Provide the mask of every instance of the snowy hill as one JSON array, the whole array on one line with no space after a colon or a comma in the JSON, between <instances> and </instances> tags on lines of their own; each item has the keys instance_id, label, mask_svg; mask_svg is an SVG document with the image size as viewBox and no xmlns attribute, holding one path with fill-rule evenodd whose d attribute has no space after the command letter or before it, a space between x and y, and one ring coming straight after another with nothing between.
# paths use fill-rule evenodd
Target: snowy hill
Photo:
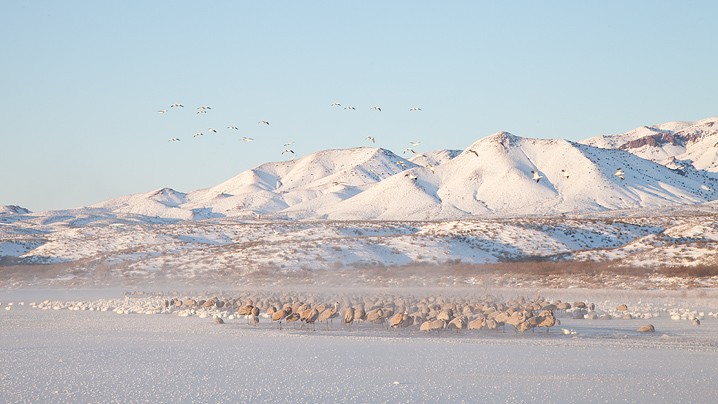
<instances>
[{"instance_id":1,"label":"snowy hill","mask_svg":"<svg viewBox=\"0 0 718 404\"><path fill-rule=\"evenodd\" d=\"M15 205L0 205L0 215L19 215L31 213L28 209Z\"/></svg>"},{"instance_id":2,"label":"snowy hill","mask_svg":"<svg viewBox=\"0 0 718 404\"><path fill-rule=\"evenodd\" d=\"M581 143L603 148L626 150L638 156L666 165L672 164L677 167L688 166L714 173L718 173L718 116L694 122L670 122L658 125L641 127L619 135L605 135L584 139Z\"/></svg>"}]
</instances>

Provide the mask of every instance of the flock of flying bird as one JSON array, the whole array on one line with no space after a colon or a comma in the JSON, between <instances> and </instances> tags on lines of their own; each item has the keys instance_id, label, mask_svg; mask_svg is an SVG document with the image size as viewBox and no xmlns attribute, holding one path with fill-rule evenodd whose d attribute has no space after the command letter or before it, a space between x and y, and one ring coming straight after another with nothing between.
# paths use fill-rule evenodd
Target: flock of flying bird
<instances>
[{"instance_id":1,"label":"flock of flying bird","mask_svg":"<svg viewBox=\"0 0 718 404\"><path fill-rule=\"evenodd\" d=\"M293 160L295 156L295 152L290 147L294 142L292 141L284 144L284 148L281 153L282 155L287 154L291 154L292 155L291 159ZM205 105L197 108L196 114L199 115L206 114L212 109L210 106ZM170 109L179 109L184 108L184 105L180 103L175 103L170 105ZM259 120L257 125L270 126L270 122L267 120ZM255 140L254 138L245 136L240 139L245 142L251 142ZM240 129L235 125L228 125L227 129L238 131ZM408 109L412 112L422 111L421 107L413 107ZM383 110L378 106L372 106L370 110L381 112ZM416 154L418 153L412 148L405 148L404 153L409 152ZM353 106L344 106L345 110L355 111L357 108ZM198 132L193 135L194 138L204 136L205 132ZM178 142L182 140L177 137L173 137L168 140L170 142ZM332 107L342 107L342 103L336 102L329 105ZM373 135L366 138L372 143L376 143L376 139ZM215 128L208 128L206 132L213 133L219 133ZM160 114L165 114L169 111L166 109L161 109L157 111ZM412 141L410 143L413 147L418 146L421 142Z\"/></svg>"},{"instance_id":2,"label":"flock of flying bird","mask_svg":"<svg viewBox=\"0 0 718 404\"><path fill-rule=\"evenodd\" d=\"M410 153L414 155L420 154L414 149L422 143L418 141L409 141L411 147L407 147L403 150L403 154ZM283 145L282 155L291 154L291 160L294 160L296 154L290 146L295 142L291 141ZM210 106L205 105L197 108L196 114L200 115L205 114L212 109ZM544 176L535 171L531 171L533 180L538 184ZM622 168L618 168L613 175L625 181L625 174ZM341 108L342 104L339 102L332 102L329 107L336 108ZM185 107L179 103L170 104L170 109L176 108L177 109ZM354 111L357 109L354 105L343 106L344 110ZM270 126L269 120L260 120L257 125ZM253 142L255 138L245 136L240 139L245 142ZM411 107L408 111L413 112L423 111L421 107ZM563 168L560 173L568 180L570 174ZM377 142L375 136L367 136L367 140L374 144ZM227 129L238 131L240 129L235 125L228 125ZM405 174L405 176L415 181L418 179L414 174ZM370 110L380 112L383 110L378 106L372 106ZM178 142L182 140L177 137L173 137L168 140L170 142ZM208 128L206 132L213 133L219 133L215 128ZM479 157L479 152L469 148L468 152L472 153ZM425 166L435 173L434 166L428 163ZM204 132L196 132L193 137L204 136ZM162 109L157 112L163 114L167 113L168 109ZM398 165L406 167L401 160Z\"/></svg>"}]
</instances>

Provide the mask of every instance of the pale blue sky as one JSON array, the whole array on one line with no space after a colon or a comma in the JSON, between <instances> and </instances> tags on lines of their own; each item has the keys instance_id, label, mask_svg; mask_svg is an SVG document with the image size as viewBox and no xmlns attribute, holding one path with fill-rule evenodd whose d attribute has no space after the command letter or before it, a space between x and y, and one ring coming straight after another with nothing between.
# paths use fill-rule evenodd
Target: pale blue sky
<instances>
[{"instance_id":1,"label":"pale blue sky","mask_svg":"<svg viewBox=\"0 0 718 404\"><path fill-rule=\"evenodd\" d=\"M377 145L400 153L410 140L421 140L420 151L448 148L461 149L495 131L506 130L523 137L580 139L599 134L621 132L638 126L676 120L695 120L718 115L718 35L715 30L718 2L635 1L595 2L535 2L313 1L202 2L196 1L5 1L0 6L0 204L16 204L35 210L79 207L121 195L144 192L166 186L185 192L214 185L264 162L282 160L282 145L292 139L298 156L330 148L370 146L366 136L376 136ZM357 107L356 112L329 107L334 100ZM213 107L208 114L194 114L201 104ZM169 110L170 103L184 103L184 110ZM241 142L242 135L257 139L252 143ZM207 134L208 127L218 128L219 134ZM265 119L271 122L269 128L256 123ZM407 111L417 105L422 112ZM376 104L383 112L369 110ZM206 136L192 138L200 130Z\"/></svg>"}]
</instances>

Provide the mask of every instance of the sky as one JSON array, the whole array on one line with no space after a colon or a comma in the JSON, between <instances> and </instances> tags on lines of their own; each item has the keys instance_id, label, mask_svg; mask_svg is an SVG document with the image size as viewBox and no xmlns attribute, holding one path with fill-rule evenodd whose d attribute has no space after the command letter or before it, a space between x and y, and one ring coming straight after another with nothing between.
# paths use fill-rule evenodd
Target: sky
<instances>
[{"instance_id":1,"label":"sky","mask_svg":"<svg viewBox=\"0 0 718 404\"><path fill-rule=\"evenodd\" d=\"M0 11L0 205L19 205L34 211L66 209L90 205L110 198L168 187L184 192L210 187L265 162L286 160L284 143L291 143L297 158L325 149L380 146L400 154L410 141L420 141L417 152L462 148L501 129L523 137L578 140L601 134L621 133L637 127L671 121L692 121L718 115L718 39L714 23L718 1L499 2L465 1L437 2L415 1L212 1L29 1L2 2ZM206 114L196 114L199 106L211 106ZM169 108L179 102L185 108Z\"/></svg>"}]
</instances>

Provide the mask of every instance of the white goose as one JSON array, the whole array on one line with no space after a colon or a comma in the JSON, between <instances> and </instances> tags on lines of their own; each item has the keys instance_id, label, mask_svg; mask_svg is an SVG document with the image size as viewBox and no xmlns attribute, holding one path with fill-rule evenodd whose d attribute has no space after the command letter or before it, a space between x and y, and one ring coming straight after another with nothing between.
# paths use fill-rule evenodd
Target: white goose
<instances>
[{"instance_id":1,"label":"white goose","mask_svg":"<svg viewBox=\"0 0 718 404\"><path fill-rule=\"evenodd\" d=\"M531 171L533 175L532 179L536 181L537 183L539 182L541 178L545 178L543 176L539 175L539 173L535 171Z\"/></svg>"}]
</instances>

